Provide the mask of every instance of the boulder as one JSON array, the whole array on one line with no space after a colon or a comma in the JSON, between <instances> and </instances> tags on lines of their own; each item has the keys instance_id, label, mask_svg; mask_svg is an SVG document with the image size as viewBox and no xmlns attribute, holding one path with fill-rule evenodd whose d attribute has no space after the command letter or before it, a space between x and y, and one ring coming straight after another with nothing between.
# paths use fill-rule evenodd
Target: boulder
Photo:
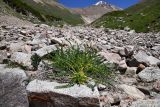
<instances>
[{"instance_id":1,"label":"boulder","mask_svg":"<svg viewBox=\"0 0 160 107\"><path fill-rule=\"evenodd\" d=\"M152 67L148 67L146 68L139 73L138 76L143 82L150 82L160 79L160 69L158 68Z\"/></svg>"},{"instance_id":2,"label":"boulder","mask_svg":"<svg viewBox=\"0 0 160 107\"><path fill-rule=\"evenodd\" d=\"M124 84L120 85L120 88L124 90L123 91L129 95L131 97L135 99L144 99L145 97L145 96L140 90L135 87Z\"/></svg>"},{"instance_id":3,"label":"boulder","mask_svg":"<svg viewBox=\"0 0 160 107\"><path fill-rule=\"evenodd\" d=\"M31 54L28 54L20 52L16 52L11 55L11 60L10 58L11 61L19 64L26 67L30 67L31 65L31 61L32 63L31 58Z\"/></svg>"},{"instance_id":4,"label":"boulder","mask_svg":"<svg viewBox=\"0 0 160 107\"><path fill-rule=\"evenodd\" d=\"M25 44L23 42L19 42L17 43L11 43L9 47L9 50L12 52L22 52L22 46Z\"/></svg>"},{"instance_id":5,"label":"boulder","mask_svg":"<svg viewBox=\"0 0 160 107\"><path fill-rule=\"evenodd\" d=\"M127 69L125 73L128 77L129 76L134 77L136 75L137 67L127 67Z\"/></svg>"},{"instance_id":6,"label":"boulder","mask_svg":"<svg viewBox=\"0 0 160 107\"><path fill-rule=\"evenodd\" d=\"M1 89L0 94L0 107L29 107L28 99L26 90L25 89L24 82L27 78L27 77L24 71L18 68L10 69L5 67L7 66L3 65L0 65L0 91Z\"/></svg>"},{"instance_id":7,"label":"boulder","mask_svg":"<svg viewBox=\"0 0 160 107\"><path fill-rule=\"evenodd\" d=\"M151 99L147 100L139 100L132 103L130 107L160 107L160 100L158 99L149 100Z\"/></svg>"},{"instance_id":8,"label":"boulder","mask_svg":"<svg viewBox=\"0 0 160 107\"><path fill-rule=\"evenodd\" d=\"M98 88L94 88L94 90L91 89L84 85L76 85L69 87L64 87L66 88L62 87L66 85L67 84L62 84L55 82L42 81L38 80L33 80L28 84L27 89L29 95L30 105L36 107L99 107L99 101L98 96L99 98L99 93L97 89Z\"/></svg>"},{"instance_id":9,"label":"boulder","mask_svg":"<svg viewBox=\"0 0 160 107\"><path fill-rule=\"evenodd\" d=\"M160 60L152 56L147 55L146 52L142 51L140 51L133 57L135 58L130 61L129 60L129 64L128 62L129 66L134 67L138 67L140 63L141 64L144 64L146 66L154 65L152 66L158 65L156 64L160 62Z\"/></svg>"},{"instance_id":10,"label":"boulder","mask_svg":"<svg viewBox=\"0 0 160 107\"><path fill-rule=\"evenodd\" d=\"M57 47L54 45L49 45L51 46L47 46L40 49L35 52L38 56L42 57L52 52L57 50Z\"/></svg>"},{"instance_id":11,"label":"boulder","mask_svg":"<svg viewBox=\"0 0 160 107\"><path fill-rule=\"evenodd\" d=\"M121 58L118 54L114 53L110 53L107 51L103 51L98 53L103 57L109 62L119 64L121 60Z\"/></svg>"}]
</instances>

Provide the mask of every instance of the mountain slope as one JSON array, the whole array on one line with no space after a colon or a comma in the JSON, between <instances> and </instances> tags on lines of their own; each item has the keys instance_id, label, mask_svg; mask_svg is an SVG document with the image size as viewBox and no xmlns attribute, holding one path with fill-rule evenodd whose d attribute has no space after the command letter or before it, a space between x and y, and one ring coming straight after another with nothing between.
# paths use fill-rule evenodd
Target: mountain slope
<instances>
[{"instance_id":1,"label":"mountain slope","mask_svg":"<svg viewBox=\"0 0 160 107\"><path fill-rule=\"evenodd\" d=\"M98 2L94 5L84 8L79 8L73 9L72 8L73 12L83 15L82 16L86 23L90 23L101 17L103 15L109 12L120 10L121 9L105 2L101 1Z\"/></svg>"},{"instance_id":2,"label":"mountain slope","mask_svg":"<svg viewBox=\"0 0 160 107\"><path fill-rule=\"evenodd\" d=\"M104 27L116 29L122 29L127 26L131 28L131 29L135 29L136 32L145 32L156 31L154 32L160 31L160 0L143 0L143 2L141 2L133 6L128 8L123 11L112 12L107 14L106 14L99 19L97 20L93 23L91 24L97 27L103 26Z\"/></svg>"},{"instance_id":3,"label":"mountain slope","mask_svg":"<svg viewBox=\"0 0 160 107\"><path fill-rule=\"evenodd\" d=\"M69 24L75 25L78 24L82 24L83 22L83 21L80 15L74 14L69 11L70 10L66 8L62 5L58 3L54 0L2 0L13 8L17 10L15 11L22 13L26 15L29 15L31 13L40 20L44 22L46 22L50 24L53 23L61 23L65 22Z\"/></svg>"}]
</instances>

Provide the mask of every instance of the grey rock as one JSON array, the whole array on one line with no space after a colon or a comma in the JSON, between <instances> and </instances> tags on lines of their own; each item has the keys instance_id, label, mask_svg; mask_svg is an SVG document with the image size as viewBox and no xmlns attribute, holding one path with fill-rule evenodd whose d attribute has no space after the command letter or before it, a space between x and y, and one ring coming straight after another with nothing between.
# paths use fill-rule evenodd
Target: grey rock
<instances>
[{"instance_id":1,"label":"grey rock","mask_svg":"<svg viewBox=\"0 0 160 107\"><path fill-rule=\"evenodd\" d=\"M160 46L155 46L151 48L153 49L151 50L160 51Z\"/></svg>"},{"instance_id":2,"label":"grey rock","mask_svg":"<svg viewBox=\"0 0 160 107\"><path fill-rule=\"evenodd\" d=\"M15 62L19 64L24 66L29 67L31 66L31 61L32 63L31 58L31 54L28 54L20 52L16 52L11 55L11 59L9 59L13 62Z\"/></svg>"},{"instance_id":3,"label":"grey rock","mask_svg":"<svg viewBox=\"0 0 160 107\"><path fill-rule=\"evenodd\" d=\"M10 69L5 67L7 66L3 65L0 65L0 91L1 89L0 94L0 107L29 107L28 99L26 90L25 89L24 82L27 78L27 77L24 71L18 68Z\"/></svg>"},{"instance_id":4,"label":"grey rock","mask_svg":"<svg viewBox=\"0 0 160 107\"><path fill-rule=\"evenodd\" d=\"M160 80L158 80L154 83L153 87L155 91L160 92Z\"/></svg>"},{"instance_id":5,"label":"grey rock","mask_svg":"<svg viewBox=\"0 0 160 107\"><path fill-rule=\"evenodd\" d=\"M160 79L160 69L158 68L152 67L148 67L146 68L139 73L138 76L142 81L146 82L150 82Z\"/></svg>"},{"instance_id":6,"label":"grey rock","mask_svg":"<svg viewBox=\"0 0 160 107\"><path fill-rule=\"evenodd\" d=\"M143 63L151 65L157 65L158 62L160 62L160 60L152 56L148 56L144 51L139 51L134 57L139 63Z\"/></svg>"},{"instance_id":7,"label":"grey rock","mask_svg":"<svg viewBox=\"0 0 160 107\"><path fill-rule=\"evenodd\" d=\"M22 46L25 44L23 42L19 42L17 43L11 43L9 47L10 51L13 52L22 52Z\"/></svg>"},{"instance_id":8,"label":"grey rock","mask_svg":"<svg viewBox=\"0 0 160 107\"><path fill-rule=\"evenodd\" d=\"M0 53L0 63L3 63L5 59L9 59L7 57L7 51L5 50L1 50Z\"/></svg>"},{"instance_id":9,"label":"grey rock","mask_svg":"<svg viewBox=\"0 0 160 107\"><path fill-rule=\"evenodd\" d=\"M127 76L134 77L136 75L137 67L127 67L127 69L125 73Z\"/></svg>"},{"instance_id":10,"label":"grey rock","mask_svg":"<svg viewBox=\"0 0 160 107\"><path fill-rule=\"evenodd\" d=\"M107 51L102 52L104 51L98 53L103 57L109 62L119 64L121 60L121 58L118 54L114 53L110 53Z\"/></svg>"},{"instance_id":11,"label":"grey rock","mask_svg":"<svg viewBox=\"0 0 160 107\"><path fill-rule=\"evenodd\" d=\"M99 101L98 99L99 93L96 87L95 90L94 88L94 92L93 90L84 85L79 85L81 86L75 85L71 87L61 88L57 88L57 86L63 86L67 84L62 84L55 82L42 81L38 80L32 80L27 87L27 90L29 94L30 102L31 106L34 105L34 107L49 107L47 106L54 107L99 107ZM35 99L39 97L42 99ZM43 100L44 99L46 100Z\"/></svg>"},{"instance_id":12,"label":"grey rock","mask_svg":"<svg viewBox=\"0 0 160 107\"><path fill-rule=\"evenodd\" d=\"M144 99L145 97L145 96L140 90L135 87L124 84L120 85L119 87L124 90L125 94L126 93L131 97L137 99Z\"/></svg>"},{"instance_id":13,"label":"grey rock","mask_svg":"<svg viewBox=\"0 0 160 107\"><path fill-rule=\"evenodd\" d=\"M45 55L49 54L49 53L57 50L57 47L54 45L49 45L51 46L47 46L40 49L35 52L35 53L41 57L45 56Z\"/></svg>"},{"instance_id":14,"label":"grey rock","mask_svg":"<svg viewBox=\"0 0 160 107\"><path fill-rule=\"evenodd\" d=\"M152 100L139 100L132 103L130 107L160 107L160 100L158 99L154 99Z\"/></svg>"}]
</instances>

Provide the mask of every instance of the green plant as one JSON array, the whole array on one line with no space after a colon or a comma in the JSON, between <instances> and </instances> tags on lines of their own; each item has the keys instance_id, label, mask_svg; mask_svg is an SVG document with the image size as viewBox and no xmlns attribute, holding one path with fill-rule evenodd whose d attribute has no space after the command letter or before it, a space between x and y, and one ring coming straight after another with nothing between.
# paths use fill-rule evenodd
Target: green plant
<instances>
[{"instance_id":1,"label":"green plant","mask_svg":"<svg viewBox=\"0 0 160 107\"><path fill-rule=\"evenodd\" d=\"M71 75L71 81L74 83L81 84L85 84L88 78L87 77L83 71L80 71L78 72L73 73L72 77Z\"/></svg>"},{"instance_id":2,"label":"green plant","mask_svg":"<svg viewBox=\"0 0 160 107\"><path fill-rule=\"evenodd\" d=\"M53 74L51 75L57 76L62 73L60 72L63 71L61 76L63 75L69 79L70 83L75 84L83 84L88 82L86 81L90 78L91 78L98 83L107 83L112 74L112 68L108 66L110 65L108 64L104 64L103 62L103 58L98 55L96 51L91 49L92 48L84 48L86 49L82 51L79 47L76 47L76 49L73 45L72 47L65 50L62 48L51 54L47 57L49 60L50 58L53 63L52 66L61 69L57 72L53 72Z\"/></svg>"},{"instance_id":3,"label":"green plant","mask_svg":"<svg viewBox=\"0 0 160 107\"><path fill-rule=\"evenodd\" d=\"M38 66L41 60L41 57L36 54L34 54L31 58L32 62L33 63L31 63L35 71L36 70L38 69Z\"/></svg>"}]
</instances>

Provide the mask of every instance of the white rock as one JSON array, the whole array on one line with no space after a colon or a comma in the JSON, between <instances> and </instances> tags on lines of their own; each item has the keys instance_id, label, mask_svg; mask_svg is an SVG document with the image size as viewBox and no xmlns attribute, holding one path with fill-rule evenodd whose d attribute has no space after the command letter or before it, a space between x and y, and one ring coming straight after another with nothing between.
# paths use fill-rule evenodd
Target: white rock
<instances>
[{"instance_id":1,"label":"white rock","mask_svg":"<svg viewBox=\"0 0 160 107\"><path fill-rule=\"evenodd\" d=\"M54 45L49 45L51 46L47 46L40 49L35 52L35 53L41 57L43 57L45 55L49 54L49 53L57 50L57 47Z\"/></svg>"},{"instance_id":2,"label":"white rock","mask_svg":"<svg viewBox=\"0 0 160 107\"><path fill-rule=\"evenodd\" d=\"M124 90L125 92L126 93L133 98L138 99L144 99L145 97L145 95L138 89L132 86L129 86L125 84L121 84L123 85L120 85L120 88Z\"/></svg>"},{"instance_id":3,"label":"white rock","mask_svg":"<svg viewBox=\"0 0 160 107\"><path fill-rule=\"evenodd\" d=\"M17 62L15 63L22 64L23 66L27 66L27 67L31 66L31 54L28 54L20 52L16 52L11 55L11 59L9 59L13 62Z\"/></svg>"},{"instance_id":4,"label":"white rock","mask_svg":"<svg viewBox=\"0 0 160 107\"><path fill-rule=\"evenodd\" d=\"M44 96L48 96L52 101L52 102L56 102L59 104L56 104L52 103L54 107L56 105L62 107L66 107L66 105L68 105L67 107L75 107L76 105L80 105L82 106L83 104L86 105L85 107L90 107L94 106L95 107L99 107L98 99L99 95L99 93L96 87L95 86L94 91L86 86L84 85L75 85L71 87L63 88L57 88L57 86L63 86L67 84L62 84L55 82L42 81L38 80L33 80L28 84L27 88L26 88L30 96L34 95L34 92L36 95L40 95L47 94ZM88 104L91 106L87 106Z\"/></svg>"}]
</instances>

